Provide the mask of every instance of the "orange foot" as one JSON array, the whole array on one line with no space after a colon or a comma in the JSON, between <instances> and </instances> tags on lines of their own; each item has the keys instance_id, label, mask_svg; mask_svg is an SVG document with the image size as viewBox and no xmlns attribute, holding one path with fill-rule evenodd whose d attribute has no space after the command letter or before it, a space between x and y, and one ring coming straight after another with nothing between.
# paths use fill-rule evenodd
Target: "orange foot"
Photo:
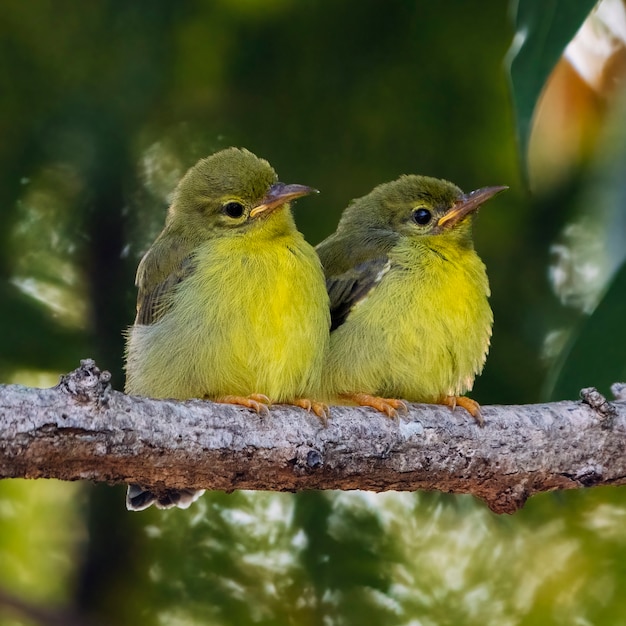
<instances>
[{"instance_id":1,"label":"orange foot","mask_svg":"<svg viewBox=\"0 0 626 626\"><path fill-rule=\"evenodd\" d=\"M480 406L478 403L470 398L463 396L446 396L439 403L451 407L453 411L457 405L465 409L476 421L480 427L484 427L484 419L481 413Z\"/></svg>"},{"instance_id":2,"label":"orange foot","mask_svg":"<svg viewBox=\"0 0 626 626\"><path fill-rule=\"evenodd\" d=\"M320 420L325 427L330 416L330 410L327 404L304 398L297 399L289 404L302 408L308 412L312 411Z\"/></svg>"},{"instance_id":3,"label":"orange foot","mask_svg":"<svg viewBox=\"0 0 626 626\"><path fill-rule=\"evenodd\" d=\"M262 394L252 394L248 396L243 396L229 395L220 397L215 400L216 402L243 406L253 410L263 417L269 416L269 407L271 404L271 400L266 396Z\"/></svg>"},{"instance_id":4,"label":"orange foot","mask_svg":"<svg viewBox=\"0 0 626 626\"><path fill-rule=\"evenodd\" d=\"M342 397L352 401L361 406L367 406L375 409L385 414L390 418L397 418L399 413L408 414L408 409L407 404L402 400L391 398L385 398L364 393L358 393L354 394L342 394Z\"/></svg>"}]
</instances>

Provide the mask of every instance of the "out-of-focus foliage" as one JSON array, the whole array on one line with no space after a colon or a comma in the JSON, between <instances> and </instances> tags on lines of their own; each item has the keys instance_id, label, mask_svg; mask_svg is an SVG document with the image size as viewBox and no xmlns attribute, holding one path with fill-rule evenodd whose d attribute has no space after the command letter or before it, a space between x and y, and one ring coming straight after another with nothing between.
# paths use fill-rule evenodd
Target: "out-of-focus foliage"
<instances>
[{"instance_id":1,"label":"out-of-focus foliage","mask_svg":"<svg viewBox=\"0 0 626 626\"><path fill-rule=\"evenodd\" d=\"M155 523L147 525L151 585L144 603L161 612L161 623L202 624L382 624L389 625L422 624L430 626L445 624L525 624L620 623L626 604L619 587L619 573L607 571L607 564L626 558L626 538L622 532L626 510L606 488L586 494L572 493L561 499L546 495L534 499L515 518L497 517L467 497L448 498L435 495L340 493L288 495L239 492L231 495L211 494L200 502L198 509L182 519L176 512L161 514Z\"/></svg>"},{"instance_id":2,"label":"out-of-focus foliage","mask_svg":"<svg viewBox=\"0 0 626 626\"><path fill-rule=\"evenodd\" d=\"M593 383L605 394L610 396L610 387L613 382L626 380L626 360L624 356L626 348L626 341L624 337L624 322L626 315L626 265L623 265L617 274L592 315L583 319L571 342L564 351L555 373L558 378L549 387L551 395L556 398L571 397L589 382L590 373L593 372Z\"/></svg>"},{"instance_id":3,"label":"out-of-focus foliage","mask_svg":"<svg viewBox=\"0 0 626 626\"><path fill-rule=\"evenodd\" d=\"M604 351L625 338L619 323L625 294L619 255L624 216L623 187L614 183L624 168L624 151L609 150L612 133L597 144L607 161L591 158L593 175L573 170L532 200L521 186L514 128L527 138L532 110L552 66L593 3L518 1L518 27L525 29L524 45L513 63L513 98L522 114L516 122L502 62L516 32L500 0L452 0L448 3L272 0L155 0L143 3L4 0L0 5L0 134L0 195L3 226L0 230L0 364L1 380L31 384L77 366L78 357L93 357L114 375L114 387L122 389L122 329L132 321L135 293L131 281L139 258L161 227L170 193L185 169L201 157L228 145L242 145L271 161L284 181L314 185L323 193L296 212L297 223L313 244L332 231L345 204L382 182L410 172L448 178L466 189L507 183L512 189L483 210L475 228L476 246L489 269L496 322L490 356L472 396L484 403L536 401L547 387L573 398L579 385L605 385L621 374L619 353ZM471 498L431 494L301 493L208 493L187 511L127 513L121 488L7 480L0 485L0 625L33 624L2 600L7 593L36 608L65 606L105 624L174 625L439 625L622 624L626 605L620 590L626 582L623 489L541 495L512 518L497 517ZM562 263L574 255L574 240L601 252L598 279L580 262L564 273Z\"/></svg>"},{"instance_id":4,"label":"out-of-focus foliage","mask_svg":"<svg viewBox=\"0 0 626 626\"><path fill-rule=\"evenodd\" d=\"M72 501L77 495L79 486L62 484L56 481L39 481L25 490L24 480L2 482L0 494L0 525L12 527L12 533L0 533L0 553L2 557L2 576L5 589L21 594L39 602L48 601L53 605L69 599L70 593L66 581L73 576L78 552L85 537L83 533L78 509L72 506Z\"/></svg>"},{"instance_id":5,"label":"out-of-focus foliage","mask_svg":"<svg viewBox=\"0 0 626 626\"><path fill-rule=\"evenodd\" d=\"M613 382L626 380L626 333L623 328L626 315L626 183L623 174L626 157L626 125L624 121L625 100L621 99L614 103L614 110L598 143L597 153L585 178L584 186L573 203L572 219L552 246L553 258L550 267L550 277L554 290L565 306L581 312L580 318L572 328L560 331L566 337L565 346L546 378L545 396L556 399L573 397L581 388L592 384L608 395Z\"/></svg>"},{"instance_id":6,"label":"out-of-focus foliage","mask_svg":"<svg viewBox=\"0 0 626 626\"><path fill-rule=\"evenodd\" d=\"M626 162L624 113L626 106L626 4L621 0L605 0L597 5L581 27L576 11L584 12L584 3L574 3L553 12L531 0L519 2L516 36L510 53L514 100L524 103L525 112L518 117L518 128L530 167L530 181L533 188L545 195L552 193L552 208L565 199L570 208L569 220L550 247L552 255L549 272L552 287L562 304L573 312L573 319L554 324L560 327L547 335L545 351L554 361L544 385L544 396L554 399L572 397L581 388L592 383L608 394L611 383L625 376L626 335L621 327L626 307L623 272L626 255L626 188L622 173ZM535 112L529 153L530 117ZM534 66L541 72L539 78L531 71ZM559 191L571 194L569 198L559 197ZM549 68L554 68L544 87ZM572 41L570 30L578 31ZM539 101L539 83L543 91Z\"/></svg>"},{"instance_id":7,"label":"out-of-focus foliage","mask_svg":"<svg viewBox=\"0 0 626 626\"><path fill-rule=\"evenodd\" d=\"M515 106L517 131L520 148L522 167L526 167L526 161L532 125L532 120L539 97L548 77L570 41L598 0L579 0L572 2L565 0L516 0L512 4L515 9L515 34L508 59L512 88L512 94Z\"/></svg>"}]
</instances>

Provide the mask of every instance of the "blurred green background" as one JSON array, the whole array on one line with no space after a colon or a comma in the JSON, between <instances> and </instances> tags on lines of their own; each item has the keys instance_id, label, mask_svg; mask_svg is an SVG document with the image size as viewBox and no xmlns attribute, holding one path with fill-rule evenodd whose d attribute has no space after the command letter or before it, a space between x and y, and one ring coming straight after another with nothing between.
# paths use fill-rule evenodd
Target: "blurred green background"
<instances>
[{"instance_id":1,"label":"blurred green background","mask_svg":"<svg viewBox=\"0 0 626 626\"><path fill-rule=\"evenodd\" d=\"M579 109L569 105L563 137L572 137L572 119L587 133L575 152L552 162L547 156L566 143L555 140L549 115L526 163L530 117L547 76L594 2L569 3L531 0L510 6L498 0L393 0L194 0L138 2L45 0L5 0L0 5L0 207L3 223L0 233L0 382L49 387L87 356L112 373L114 387L122 390L122 331L134 317L134 273L139 259L162 226L170 192L184 171L199 158L229 145L244 146L270 161L283 181L312 185L323 193L296 206L297 224L314 245L332 231L344 206L352 199L405 172L448 178L466 190L505 183L511 189L486 207L475 224L475 242L490 274L495 322L491 353L472 394L481 404L520 403L575 397L582 386L595 385L607 394L610 383L625 377L626 272L623 267L626 238L624 109L618 98L602 97ZM9 626L46 624L237 625L434 625L626 624L626 491L616 488L541 495L512 517L498 517L472 498L428 493L209 493L187 511L127 513L123 488L42 481L0 482L0 624Z\"/></svg>"}]
</instances>

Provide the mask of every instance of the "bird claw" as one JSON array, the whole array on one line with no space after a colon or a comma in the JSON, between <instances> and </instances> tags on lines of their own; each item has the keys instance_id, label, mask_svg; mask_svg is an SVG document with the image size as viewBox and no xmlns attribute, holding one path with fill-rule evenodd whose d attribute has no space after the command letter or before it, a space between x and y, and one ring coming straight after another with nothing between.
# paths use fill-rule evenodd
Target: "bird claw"
<instances>
[{"instance_id":1,"label":"bird claw","mask_svg":"<svg viewBox=\"0 0 626 626\"><path fill-rule=\"evenodd\" d=\"M345 394L345 397L353 401L359 405L373 408L393 419L397 419L400 414L406 415L408 412L408 406L403 400L392 398L385 398L363 393L356 394Z\"/></svg>"},{"instance_id":2,"label":"bird claw","mask_svg":"<svg viewBox=\"0 0 626 626\"><path fill-rule=\"evenodd\" d=\"M271 405L273 403L272 402L269 397L263 394L259 394L255 393L256 394L249 394L248 398L260 403L267 405Z\"/></svg>"},{"instance_id":3,"label":"bird claw","mask_svg":"<svg viewBox=\"0 0 626 626\"><path fill-rule=\"evenodd\" d=\"M325 427L327 423L330 416L330 409L325 403L314 401L306 398L302 398L293 401L292 404L301 408L302 408L308 412L313 412L320 420Z\"/></svg>"},{"instance_id":4,"label":"bird claw","mask_svg":"<svg viewBox=\"0 0 626 626\"><path fill-rule=\"evenodd\" d=\"M298 399L293 401L293 405L301 408L308 412L310 412L312 408L312 402L310 399L302 398L303 399Z\"/></svg>"},{"instance_id":5,"label":"bird claw","mask_svg":"<svg viewBox=\"0 0 626 626\"><path fill-rule=\"evenodd\" d=\"M229 395L218 398L216 402L228 404L232 404L246 407L253 410L262 417L268 417L270 413L269 408L271 401L268 397L263 394L252 394L248 396L241 396Z\"/></svg>"},{"instance_id":6,"label":"bird claw","mask_svg":"<svg viewBox=\"0 0 626 626\"><path fill-rule=\"evenodd\" d=\"M463 396L446 396L441 402L442 405L449 406L453 411L458 406L464 408L476 421L480 427L484 427L484 419L481 412L480 404L470 398Z\"/></svg>"}]
</instances>

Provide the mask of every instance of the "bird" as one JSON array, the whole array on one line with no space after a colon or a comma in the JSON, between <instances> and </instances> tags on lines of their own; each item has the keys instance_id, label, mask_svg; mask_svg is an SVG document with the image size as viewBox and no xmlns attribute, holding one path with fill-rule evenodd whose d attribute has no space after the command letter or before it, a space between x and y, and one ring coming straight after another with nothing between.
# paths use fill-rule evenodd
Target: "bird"
<instances>
[{"instance_id":1,"label":"bird","mask_svg":"<svg viewBox=\"0 0 626 626\"><path fill-rule=\"evenodd\" d=\"M315 412L324 421L329 407L312 397L320 388L321 372L329 339L330 312L323 271L317 253L296 228L289 202L317 191L305 185L280 183L272 166L246 149L230 147L201 160L188 170L175 189L164 227L139 264L136 277L138 291L135 323L127 330L125 360L126 394L181 400L199 398L247 407L265 416L271 403L290 403ZM157 490L130 484L126 502L129 510L142 510L154 503L159 508L188 507L203 491L165 489Z\"/></svg>"},{"instance_id":2,"label":"bird","mask_svg":"<svg viewBox=\"0 0 626 626\"><path fill-rule=\"evenodd\" d=\"M493 316L488 300L490 290L485 266L473 247L472 222L479 206L508 187L502 186L484 187L467 194L451 182L433 177L409 174L376 187L368 194L352 201L342 214L336 231L315 247L324 267L331 310L330 343L322 377L323 394L335 402L369 406L394 418L407 411L406 401L464 407L482 427L484 422L478 402L462 395L472 389L475 378L482 370L490 344Z\"/></svg>"}]
</instances>

